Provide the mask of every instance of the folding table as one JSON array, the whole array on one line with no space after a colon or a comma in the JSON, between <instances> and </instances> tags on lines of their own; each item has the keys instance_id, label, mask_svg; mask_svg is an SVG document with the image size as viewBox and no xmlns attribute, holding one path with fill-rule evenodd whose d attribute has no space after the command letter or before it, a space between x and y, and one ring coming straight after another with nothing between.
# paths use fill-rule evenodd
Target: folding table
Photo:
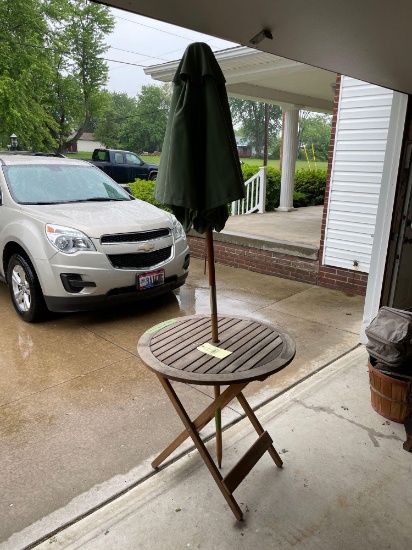
<instances>
[{"instance_id":1,"label":"folding table","mask_svg":"<svg viewBox=\"0 0 412 550\"><path fill-rule=\"evenodd\" d=\"M224 497L238 520L242 520L243 514L232 494L267 450L277 466L282 467L282 462L268 433L264 430L242 392L251 381L262 380L288 366L295 354L295 345L291 336L286 332L266 323L241 317L223 316L218 320L219 342L212 345L210 316L185 316L163 322L151 328L143 334L138 343L138 352L144 364L156 374L185 427L184 431L151 463L155 469L190 436ZM222 476L201 438L199 432L214 418L219 419L219 412L235 398L237 399L259 436L257 440L226 476ZM191 420L169 380L190 384L215 386L215 399L196 419ZM221 446L221 425L217 422L216 436L219 456ZM220 386L229 386L221 393ZM218 456L219 464L222 458Z\"/></svg>"}]
</instances>

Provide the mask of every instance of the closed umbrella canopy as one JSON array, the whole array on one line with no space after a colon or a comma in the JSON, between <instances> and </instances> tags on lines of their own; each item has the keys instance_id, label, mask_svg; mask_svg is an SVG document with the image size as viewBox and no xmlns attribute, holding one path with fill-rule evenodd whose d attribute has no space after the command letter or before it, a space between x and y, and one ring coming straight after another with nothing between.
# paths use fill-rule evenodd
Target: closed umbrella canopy
<instances>
[{"instance_id":1,"label":"closed umbrella canopy","mask_svg":"<svg viewBox=\"0 0 412 550\"><path fill-rule=\"evenodd\" d=\"M155 190L155 198L161 203L169 206L186 231L193 227L197 232L206 234L210 292L212 341L219 343L213 245L213 230L222 231L228 218L228 203L244 198L244 184L234 134L223 74L209 46L203 43L193 43L187 48L180 63L173 80L173 92L170 111ZM217 453L220 468L222 458L222 441L220 415L220 409L216 409ZM215 396L219 396L220 390L216 385Z\"/></svg>"},{"instance_id":2,"label":"closed umbrella canopy","mask_svg":"<svg viewBox=\"0 0 412 550\"><path fill-rule=\"evenodd\" d=\"M187 231L193 226L196 231L203 234L210 227L218 231L223 229L228 217L228 203L244 198L244 184L234 134L225 85L225 78L209 46L203 43L195 43L188 46L179 65L173 80L173 92L170 111L155 191L155 198L161 203L169 206Z\"/></svg>"}]
</instances>

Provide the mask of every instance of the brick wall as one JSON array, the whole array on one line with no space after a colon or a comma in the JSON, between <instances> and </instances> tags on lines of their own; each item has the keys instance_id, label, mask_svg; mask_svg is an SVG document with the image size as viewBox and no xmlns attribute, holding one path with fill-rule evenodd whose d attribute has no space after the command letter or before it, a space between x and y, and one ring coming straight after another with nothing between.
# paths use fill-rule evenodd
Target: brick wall
<instances>
[{"instance_id":1,"label":"brick wall","mask_svg":"<svg viewBox=\"0 0 412 550\"><path fill-rule=\"evenodd\" d=\"M358 295L365 295L367 282L368 278L368 274L340 268L336 267L319 265L318 280L317 284L320 286L339 290Z\"/></svg>"},{"instance_id":2,"label":"brick wall","mask_svg":"<svg viewBox=\"0 0 412 550\"><path fill-rule=\"evenodd\" d=\"M309 259L294 255L268 250L263 250L258 248L223 242L215 240L214 247L215 261L222 264L265 274L312 284L317 284L318 270L319 264L317 259ZM205 246L205 239L200 237L188 236L188 242L191 256L197 258L204 258L206 253Z\"/></svg>"},{"instance_id":3,"label":"brick wall","mask_svg":"<svg viewBox=\"0 0 412 550\"><path fill-rule=\"evenodd\" d=\"M236 244L221 242L214 240L215 262L230 266L307 283L338 290L353 294L364 295L369 274L328 266L320 266L319 259L309 259L294 255ZM188 235L188 241L191 257L203 259L206 254L205 239Z\"/></svg>"},{"instance_id":4,"label":"brick wall","mask_svg":"<svg viewBox=\"0 0 412 550\"><path fill-rule=\"evenodd\" d=\"M359 295L365 295L368 277L368 274L346 269L335 267L322 265L328 204L330 188L330 182L335 142L336 127L338 111L341 79L341 75L338 75L336 82L330 146L329 151L328 158L327 179L325 193L325 198L322 222L320 246L319 254L318 285L324 287L340 290Z\"/></svg>"}]
</instances>

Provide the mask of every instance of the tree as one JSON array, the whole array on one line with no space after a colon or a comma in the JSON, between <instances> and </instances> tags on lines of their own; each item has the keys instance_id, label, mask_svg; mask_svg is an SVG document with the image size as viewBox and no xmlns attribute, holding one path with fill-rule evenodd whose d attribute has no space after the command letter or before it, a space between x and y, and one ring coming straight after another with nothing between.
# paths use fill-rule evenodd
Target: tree
<instances>
[{"instance_id":1,"label":"tree","mask_svg":"<svg viewBox=\"0 0 412 550\"><path fill-rule=\"evenodd\" d=\"M49 34L45 18L48 8L48 2L39 0L1 0L0 5L0 136L1 141L0 145L3 149L10 143L9 136L13 133L17 134L19 139L19 148L38 149L51 148L55 143L51 131L57 128L55 121L49 110L48 98L49 84L52 78L50 50L45 49L44 39Z\"/></svg>"},{"instance_id":2,"label":"tree","mask_svg":"<svg viewBox=\"0 0 412 550\"><path fill-rule=\"evenodd\" d=\"M95 138L109 148L120 149L129 149L129 144L121 140L128 134L125 128L129 120L137 118L136 111L136 99L130 97L124 93L112 93L106 92L103 103L104 111L96 122L94 133Z\"/></svg>"},{"instance_id":3,"label":"tree","mask_svg":"<svg viewBox=\"0 0 412 550\"><path fill-rule=\"evenodd\" d=\"M319 114L308 111L301 111L299 121L299 158L306 159L303 146L305 146L310 160L313 159L312 146L313 145L316 160L323 161L328 161L328 156L330 143L331 129L331 115Z\"/></svg>"},{"instance_id":4,"label":"tree","mask_svg":"<svg viewBox=\"0 0 412 550\"><path fill-rule=\"evenodd\" d=\"M51 24L51 41L54 47L54 78L51 97L55 118L58 125L58 131L54 136L58 142L58 151L64 152L79 139L92 120L103 110L103 88L107 81L108 68L104 60L100 57L108 48L104 41L105 36L114 29L114 19L107 8L86 0L66 0L64 8ZM69 137L72 129L76 129L74 135Z\"/></svg>"},{"instance_id":5,"label":"tree","mask_svg":"<svg viewBox=\"0 0 412 550\"><path fill-rule=\"evenodd\" d=\"M258 155L263 154L264 138L264 122L265 118L264 107L265 103L235 98L229 98L229 103L234 124L239 128L239 133L245 138L247 138L256 149ZM276 138L281 128L281 108L276 105L269 105L269 124L268 141L269 151L273 151L275 146Z\"/></svg>"},{"instance_id":6,"label":"tree","mask_svg":"<svg viewBox=\"0 0 412 550\"><path fill-rule=\"evenodd\" d=\"M7 146L11 132L18 135L20 148L64 151L77 140L98 114L102 106L101 94L107 79L107 66L101 56L107 49L103 39L113 29L114 20L107 8L86 0L1 0L0 5L0 138L2 147ZM73 138L68 138L73 129L77 130Z\"/></svg>"},{"instance_id":7,"label":"tree","mask_svg":"<svg viewBox=\"0 0 412 550\"><path fill-rule=\"evenodd\" d=\"M136 102L135 116L131 117L127 119L123 128L123 133L121 137L121 141L128 144L128 149L138 152L147 151L152 152L156 150L161 150L165 134L169 109L170 108L171 92L170 85L166 85L161 86L149 85L142 86L141 92L137 95Z\"/></svg>"}]
</instances>

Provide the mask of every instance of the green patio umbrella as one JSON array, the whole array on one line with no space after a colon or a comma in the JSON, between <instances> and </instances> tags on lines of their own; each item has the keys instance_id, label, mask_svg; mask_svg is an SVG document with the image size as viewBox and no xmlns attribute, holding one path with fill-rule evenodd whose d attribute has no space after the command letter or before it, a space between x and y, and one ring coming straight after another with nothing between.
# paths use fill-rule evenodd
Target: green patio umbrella
<instances>
[{"instance_id":1,"label":"green patio umbrella","mask_svg":"<svg viewBox=\"0 0 412 550\"><path fill-rule=\"evenodd\" d=\"M212 338L214 342L218 341L216 294L213 245L213 230L219 231L223 229L228 218L228 206L231 202L244 198L244 185L227 96L224 76L210 47L204 43L194 43L189 45L184 54L173 79L173 91L170 111L155 190L155 197L160 203L169 206L186 231L192 227L201 234L206 233L211 298Z\"/></svg>"}]
</instances>

